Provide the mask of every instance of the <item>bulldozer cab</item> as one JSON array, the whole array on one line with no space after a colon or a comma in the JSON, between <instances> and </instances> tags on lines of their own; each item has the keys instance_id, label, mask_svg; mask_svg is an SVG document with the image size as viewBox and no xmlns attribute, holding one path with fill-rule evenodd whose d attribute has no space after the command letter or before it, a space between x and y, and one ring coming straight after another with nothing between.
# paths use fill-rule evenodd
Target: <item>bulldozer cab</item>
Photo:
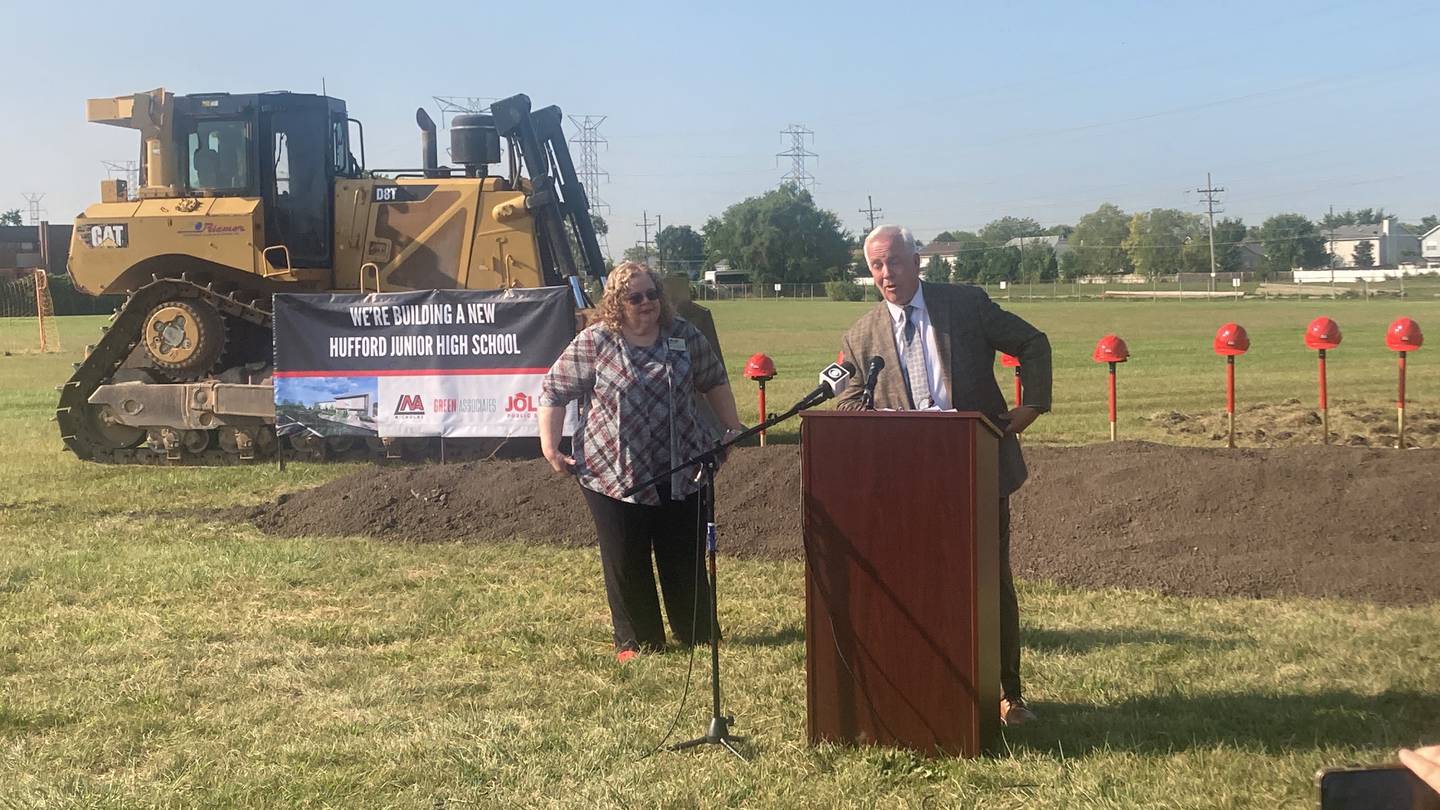
<instances>
[{"instance_id":1,"label":"bulldozer cab","mask_svg":"<svg viewBox=\"0 0 1440 810\"><path fill-rule=\"evenodd\" d=\"M347 117L343 101L321 96L280 92L242 95L214 94L175 97L175 132L181 169L180 179L187 195L259 197L263 200L266 247L285 245L290 263L297 267L329 268L332 262L333 204L332 186L335 177L350 176L353 166L349 151ZM264 254L273 267L284 265L284 254L272 250Z\"/></svg>"}]
</instances>

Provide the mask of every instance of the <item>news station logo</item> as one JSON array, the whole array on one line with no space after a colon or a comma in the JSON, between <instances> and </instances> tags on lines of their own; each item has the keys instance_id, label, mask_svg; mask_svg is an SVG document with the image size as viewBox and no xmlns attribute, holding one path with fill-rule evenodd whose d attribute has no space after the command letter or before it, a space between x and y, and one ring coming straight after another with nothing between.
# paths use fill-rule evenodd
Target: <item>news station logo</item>
<instances>
[{"instance_id":1,"label":"news station logo","mask_svg":"<svg viewBox=\"0 0 1440 810\"><path fill-rule=\"evenodd\" d=\"M396 417L407 418L420 418L425 416L426 412L422 396L415 394L403 394L399 397L394 413Z\"/></svg>"},{"instance_id":2,"label":"news station logo","mask_svg":"<svg viewBox=\"0 0 1440 810\"><path fill-rule=\"evenodd\" d=\"M507 400L505 410L507 418L519 418L524 419L535 418L538 413L538 409L534 397L523 391L510 396Z\"/></svg>"}]
</instances>

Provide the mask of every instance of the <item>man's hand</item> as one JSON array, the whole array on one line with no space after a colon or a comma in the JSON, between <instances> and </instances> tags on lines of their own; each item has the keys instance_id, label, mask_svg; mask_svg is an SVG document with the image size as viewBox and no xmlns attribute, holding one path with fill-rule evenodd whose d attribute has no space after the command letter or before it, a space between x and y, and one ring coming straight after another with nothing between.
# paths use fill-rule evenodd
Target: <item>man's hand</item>
<instances>
[{"instance_id":1,"label":"man's hand","mask_svg":"<svg viewBox=\"0 0 1440 810\"><path fill-rule=\"evenodd\" d=\"M1433 745L1415 750L1403 749L1399 750L1399 759L1437 793L1440 793L1440 745Z\"/></svg>"},{"instance_id":2,"label":"man's hand","mask_svg":"<svg viewBox=\"0 0 1440 810\"><path fill-rule=\"evenodd\" d=\"M1007 433L1020 434L1040 416L1040 412L1035 408L1028 406L1021 406L1001 414L1001 418L1008 422Z\"/></svg>"},{"instance_id":3,"label":"man's hand","mask_svg":"<svg viewBox=\"0 0 1440 810\"><path fill-rule=\"evenodd\" d=\"M546 459L550 464L553 470L558 473L575 475L577 463L573 457L560 453L557 449L544 453Z\"/></svg>"}]
</instances>

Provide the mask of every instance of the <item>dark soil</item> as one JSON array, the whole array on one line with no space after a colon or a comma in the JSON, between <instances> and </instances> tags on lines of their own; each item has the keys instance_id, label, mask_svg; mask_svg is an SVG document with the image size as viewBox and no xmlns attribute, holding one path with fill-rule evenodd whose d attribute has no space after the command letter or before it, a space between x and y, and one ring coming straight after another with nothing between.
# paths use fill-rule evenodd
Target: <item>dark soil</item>
<instances>
[{"instance_id":1,"label":"dark soil","mask_svg":"<svg viewBox=\"0 0 1440 810\"><path fill-rule=\"evenodd\" d=\"M1244 447L1274 447L1312 445L1322 442L1323 419L1316 405L1291 399L1278 404L1258 404L1237 407L1236 420L1237 445ZM1329 410L1330 443L1348 446L1396 448L1399 441L1396 408L1379 408L1367 403L1331 400ZM1150 415L1149 422L1172 436L1203 439L1221 447L1227 442L1228 428L1224 411L1218 409L1199 413L1167 411ZM1412 406L1406 408L1406 448L1440 448L1440 412Z\"/></svg>"},{"instance_id":2,"label":"dark soil","mask_svg":"<svg viewBox=\"0 0 1440 810\"><path fill-rule=\"evenodd\" d=\"M1177 595L1332 597L1389 604L1422 604L1436 599L1440 587L1440 452L1309 446L1229 450L1124 442L1076 447L1028 447L1031 481L1013 498L1013 562L1017 576L1091 588L1144 588ZM577 546L594 544L593 525L577 487L537 461L493 461L365 471L270 503L226 512L277 535L361 535L404 541L525 541ZM801 557L799 447L786 445L739 450L719 474L721 552L742 557L797 559Z\"/></svg>"}]
</instances>

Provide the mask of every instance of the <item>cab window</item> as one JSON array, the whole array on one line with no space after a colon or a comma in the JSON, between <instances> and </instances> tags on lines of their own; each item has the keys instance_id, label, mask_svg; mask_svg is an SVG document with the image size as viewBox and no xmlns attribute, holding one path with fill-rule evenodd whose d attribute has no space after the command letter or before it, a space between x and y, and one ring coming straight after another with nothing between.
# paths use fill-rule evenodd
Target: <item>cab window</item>
<instances>
[{"instance_id":1,"label":"cab window","mask_svg":"<svg viewBox=\"0 0 1440 810\"><path fill-rule=\"evenodd\" d=\"M243 191L251 188L251 170L249 158L249 125L243 121L197 121L187 136L188 188L195 191Z\"/></svg>"}]
</instances>

